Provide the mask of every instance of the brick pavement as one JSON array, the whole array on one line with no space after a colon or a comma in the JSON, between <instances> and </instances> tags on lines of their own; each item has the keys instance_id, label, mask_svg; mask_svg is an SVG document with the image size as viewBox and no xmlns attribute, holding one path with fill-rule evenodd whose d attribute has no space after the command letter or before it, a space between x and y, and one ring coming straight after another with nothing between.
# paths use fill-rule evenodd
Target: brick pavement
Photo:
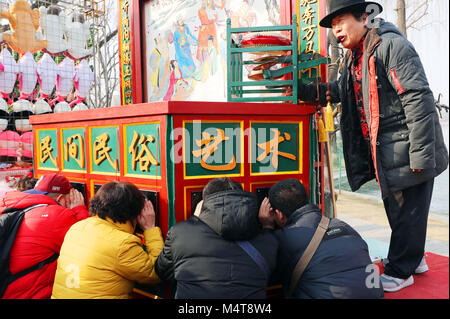
<instances>
[{"instance_id":1,"label":"brick pavement","mask_svg":"<svg viewBox=\"0 0 450 319\"><path fill-rule=\"evenodd\" d=\"M356 230L357 230L367 243L369 247L369 254L373 257L382 258L386 258L388 250L391 232L382 202L374 199L368 196L347 192L342 192L338 194L337 207L337 217L351 225ZM425 251L449 257L449 221L448 212L444 213L430 212L428 221L427 236Z\"/></svg>"}]
</instances>

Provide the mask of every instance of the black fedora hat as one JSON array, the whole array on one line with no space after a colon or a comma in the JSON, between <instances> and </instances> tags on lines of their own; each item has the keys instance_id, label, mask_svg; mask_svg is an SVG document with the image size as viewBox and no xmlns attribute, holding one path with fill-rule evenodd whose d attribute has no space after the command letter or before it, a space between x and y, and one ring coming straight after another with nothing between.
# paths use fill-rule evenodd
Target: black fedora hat
<instances>
[{"instance_id":1,"label":"black fedora hat","mask_svg":"<svg viewBox=\"0 0 450 319\"><path fill-rule=\"evenodd\" d=\"M366 10L367 5L376 5L379 10L377 14L381 13L383 9L379 3L369 1L361 0L329 0L329 14L320 21L319 25L326 28L331 28L332 19L341 14L349 12L353 10Z\"/></svg>"}]
</instances>

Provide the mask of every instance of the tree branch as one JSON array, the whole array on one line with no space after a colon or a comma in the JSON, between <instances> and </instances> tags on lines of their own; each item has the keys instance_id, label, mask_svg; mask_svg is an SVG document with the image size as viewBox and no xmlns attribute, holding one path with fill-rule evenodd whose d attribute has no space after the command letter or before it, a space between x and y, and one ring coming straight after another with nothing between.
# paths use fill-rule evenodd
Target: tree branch
<instances>
[{"instance_id":1,"label":"tree branch","mask_svg":"<svg viewBox=\"0 0 450 319\"><path fill-rule=\"evenodd\" d=\"M107 35L105 39L101 40L98 45L100 49L105 43L107 43L118 34L118 30L116 30L118 29L114 30Z\"/></svg>"},{"instance_id":2,"label":"tree branch","mask_svg":"<svg viewBox=\"0 0 450 319\"><path fill-rule=\"evenodd\" d=\"M410 14L406 20L407 21L407 25L406 27L407 29L411 27L416 23L422 18L428 14L429 0L425 0L425 2L424 2L420 5ZM424 11L411 22L408 21L413 17L413 15L417 12L418 12L420 8L424 7L425 5L425 7Z\"/></svg>"}]
</instances>

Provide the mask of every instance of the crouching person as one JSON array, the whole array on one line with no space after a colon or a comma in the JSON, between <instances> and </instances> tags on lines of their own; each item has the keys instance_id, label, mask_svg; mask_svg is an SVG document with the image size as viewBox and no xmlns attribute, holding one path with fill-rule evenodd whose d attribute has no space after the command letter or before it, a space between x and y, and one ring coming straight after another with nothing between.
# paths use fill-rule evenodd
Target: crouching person
<instances>
[{"instance_id":1,"label":"crouching person","mask_svg":"<svg viewBox=\"0 0 450 319\"><path fill-rule=\"evenodd\" d=\"M98 298L107 299L120 298L124 299L129 298L135 283L149 284L161 282L154 271L154 263L164 244L160 228L155 226L155 213L152 205L133 184L122 182L111 182L102 186L90 201L89 210L93 216L76 224L69 229L62 246L55 278L52 297L58 299L87 299ZM147 251L144 250L140 239L134 233L137 224L144 230L145 247Z\"/></svg>"},{"instance_id":2,"label":"crouching person","mask_svg":"<svg viewBox=\"0 0 450 319\"><path fill-rule=\"evenodd\" d=\"M269 198L264 199L260 209L259 218L263 227L270 229L280 228L282 230L274 232L279 240L280 250L279 248L277 268L274 275L283 286L285 296L290 298L317 299L350 299L383 298L383 290L378 273L371 261L366 243L354 229L344 222L335 218L330 220L328 226L322 226L326 230L320 243L298 281L292 281L292 275L297 264L310 242L322 218L320 209L316 206L309 203L305 187L297 179L288 179L275 184L269 191Z\"/></svg>"},{"instance_id":3,"label":"crouching person","mask_svg":"<svg viewBox=\"0 0 450 319\"><path fill-rule=\"evenodd\" d=\"M6 299L47 299L51 296L57 263L57 259L66 233L72 225L79 221L89 217L88 210L84 203L84 196L72 187L67 178L56 173L43 175L36 183L34 187L23 192L17 191L9 191L0 201L0 214L10 215L9 213L19 210L29 209L24 216L13 241L9 255L9 271L14 279L0 289L6 288L1 298ZM6 230L3 223L0 227L0 233Z\"/></svg>"},{"instance_id":4,"label":"crouching person","mask_svg":"<svg viewBox=\"0 0 450 319\"><path fill-rule=\"evenodd\" d=\"M278 243L271 231L263 231L258 222L258 211L256 195L243 190L240 184L227 178L217 178L210 181L203 190L203 203L198 205L195 213L187 221L179 222L169 230L164 247L156 263L156 271L160 278L176 286L175 298L184 299L239 299L248 298L257 299L266 297L266 289L269 278L275 268Z\"/></svg>"}]
</instances>

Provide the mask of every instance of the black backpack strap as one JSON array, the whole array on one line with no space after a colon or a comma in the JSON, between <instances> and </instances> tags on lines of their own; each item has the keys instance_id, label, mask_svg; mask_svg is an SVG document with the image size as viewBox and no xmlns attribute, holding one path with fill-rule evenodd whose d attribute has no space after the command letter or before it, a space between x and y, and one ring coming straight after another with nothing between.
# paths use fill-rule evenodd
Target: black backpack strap
<instances>
[{"instance_id":1,"label":"black backpack strap","mask_svg":"<svg viewBox=\"0 0 450 319\"><path fill-rule=\"evenodd\" d=\"M53 255L35 265L16 274L10 276L8 280L8 285L15 281L16 280L36 270L41 269L47 264L49 264L55 261L59 256L58 252L53 254Z\"/></svg>"},{"instance_id":2,"label":"black backpack strap","mask_svg":"<svg viewBox=\"0 0 450 319\"><path fill-rule=\"evenodd\" d=\"M55 260L58 258L58 254L52 256L32 267L14 275L10 274L9 266L10 252L15 240L16 235L24 217L25 213L35 208L43 206L47 206L47 204L38 204L23 209L11 208L6 209L0 216L0 236L1 240L0 258L1 271L0 284L0 297L2 297L8 285L17 279L33 271L41 268L46 264Z\"/></svg>"},{"instance_id":3,"label":"black backpack strap","mask_svg":"<svg viewBox=\"0 0 450 319\"><path fill-rule=\"evenodd\" d=\"M265 258L261 254L249 241L236 241L236 242L251 258L259 267L263 272L266 278L266 280L269 280L270 276L270 269Z\"/></svg>"}]
</instances>

